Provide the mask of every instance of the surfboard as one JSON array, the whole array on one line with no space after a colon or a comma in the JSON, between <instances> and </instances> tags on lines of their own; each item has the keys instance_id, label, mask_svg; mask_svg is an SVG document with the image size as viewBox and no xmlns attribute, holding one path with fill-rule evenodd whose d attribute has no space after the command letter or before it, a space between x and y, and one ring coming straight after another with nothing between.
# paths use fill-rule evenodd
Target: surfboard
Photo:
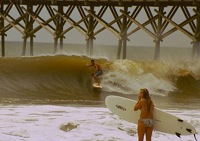
<instances>
[{"instance_id":1,"label":"surfboard","mask_svg":"<svg viewBox=\"0 0 200 141\"><path fill-rule=\"evenodd\" d=\"M96 88L102 88L102 85L97 85L97 83L93 83L93 87Z\"/></svg>"},{"instance_id":2,"label":"surfboard","mask_svg":"<svg viewBox=\"0 0 200 141\"><path fill-rule=\"evenodd\" d=\"M180 118L168 113L161 110L157 108L154 108L154 130L166 133L173 134L177 135L179 137L182 135L193 135L197 134L196 130L192 125ZM134 106L137 102L137 101L122 97L118 96L112 96L112 95L106 97L105 102L108 109L113 113L117 115L122 119L130 122L133 123L137 124L140 117L140 110L136 111L134 111Z\"/></svg>"}]
</instances>

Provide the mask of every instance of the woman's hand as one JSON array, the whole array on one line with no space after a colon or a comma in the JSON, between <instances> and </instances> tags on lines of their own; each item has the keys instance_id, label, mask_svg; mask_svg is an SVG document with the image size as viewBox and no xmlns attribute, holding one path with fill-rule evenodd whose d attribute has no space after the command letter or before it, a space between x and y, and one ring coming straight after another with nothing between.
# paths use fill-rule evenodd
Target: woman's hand
<instances>
[{"instance_id":1,"label":"woman's hand","mask_svg":"<svg viewBox=\"0 0 200 141\"><path fill-rule=\"evenodd\" d=\"M138 101L140 101L142 98L142 93L140 93L138 97Z\"/></svg>"},{"instance_id":2,"label":"woman's hand","mask_svg":"<svg viewBox=\"0 0 200 141\"><path fill-rule=\"evenodd\" d=\"M139 94L138 99L139 102L141 100L141 96Z\"/></svg>"}]
</instances>

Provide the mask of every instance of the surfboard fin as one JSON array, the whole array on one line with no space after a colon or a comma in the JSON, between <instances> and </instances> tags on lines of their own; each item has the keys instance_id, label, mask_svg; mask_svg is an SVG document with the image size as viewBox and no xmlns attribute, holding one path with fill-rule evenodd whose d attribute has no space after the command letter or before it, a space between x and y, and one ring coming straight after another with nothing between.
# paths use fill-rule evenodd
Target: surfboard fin
<instances>
[{"instance_id":1,"label":"surfboard fin","mask_svg":"<svg viewBox=\"0 0 200 141\"><path fill-rule=\"evenodd\" d=\"M181 138L181 134L176 132L174 133L180 138Z\"/></svg>"},{"instance_id":2,"label":"surfboard fin","mask_svg":"<svg viewBox=\"0 0 200 141\"><path fill-rule=\"evenodd\" d=\"M183 120L182 119L178 119L179 122L183 122Z\"/></svg>"},{"instance_id":3,"label":"surfboard fin","mask_svg":"<svg viewBox=\"0 0 200 141\"><path fill-rule=\"evenodd\" d=\"M185 129L190 133L192 133L192 130L188 128Z\"/></svg>"}]
</instances>

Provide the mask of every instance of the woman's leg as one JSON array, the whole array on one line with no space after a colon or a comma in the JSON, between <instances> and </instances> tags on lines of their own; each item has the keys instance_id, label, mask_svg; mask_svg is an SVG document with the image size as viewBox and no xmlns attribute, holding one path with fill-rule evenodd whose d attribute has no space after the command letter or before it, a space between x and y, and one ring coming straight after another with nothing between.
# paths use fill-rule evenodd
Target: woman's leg
<instances>
[{"instance_id":1,"label":"woman's leg","mask_svg":"<svg viewBox=\"0 0 200 141\"><path fill-rule=\"evenodd\" d=\"M146 141L151 141L152 134L153 130L153 127L148 127L146 131Z\"/></svg>"},{"instance_id":2,"label":"woman's leg","mask_svg":"<svg viewBox=\"0 0 200 141\"><path fill-rule=\"evenodd\" d=\"M144 122L139 121L138 124L138 129L137 127L138 133L138 141L143 141L144 137L144 135L146 132L146 126L142 123Z\"/></svg>"}]
</instances>

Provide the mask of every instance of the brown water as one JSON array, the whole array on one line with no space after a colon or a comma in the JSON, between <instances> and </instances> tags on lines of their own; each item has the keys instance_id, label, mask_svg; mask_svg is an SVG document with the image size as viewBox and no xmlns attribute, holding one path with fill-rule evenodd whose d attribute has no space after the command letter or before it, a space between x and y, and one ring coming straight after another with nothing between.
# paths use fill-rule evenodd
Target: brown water
<instances>
[{"instance_id":1,"label":"brown water","mask_svg":"<svg viewBox=\"0 0 200 141\"><path fill-rule=\"evenodd\" d=\"M152 47L128 47L127 59L123 60L116 60L117 47L113 46L96 46L94 49L94 56L89 58L86 54L86 48L82 45L64 45L63 51L53 55L53 44L35 44L34 53L33 57L28 56L24 57L20 57L22 49L21 43L9 43L6 48L6 58L0 58L0 102L3 104L45 104L43 103L60 104L85 105L104 106L104 100L106 96L112 94L137 99L137 94L140 88L148 88L151 94L153 99L158 107L182 108L197 109L200 105L200 80L200 64L198 60L191 60L191 48L161 48L161 58L158 62L153 60L154 50ZM94 89L92 86L93 81L91 77L91 74L94 70L85 66L89 63L91 58L94 58L104 68L104 74L101 79L103 89ZM27 48L27 55L29 50Z\"/></svg>"}]
</instances>

